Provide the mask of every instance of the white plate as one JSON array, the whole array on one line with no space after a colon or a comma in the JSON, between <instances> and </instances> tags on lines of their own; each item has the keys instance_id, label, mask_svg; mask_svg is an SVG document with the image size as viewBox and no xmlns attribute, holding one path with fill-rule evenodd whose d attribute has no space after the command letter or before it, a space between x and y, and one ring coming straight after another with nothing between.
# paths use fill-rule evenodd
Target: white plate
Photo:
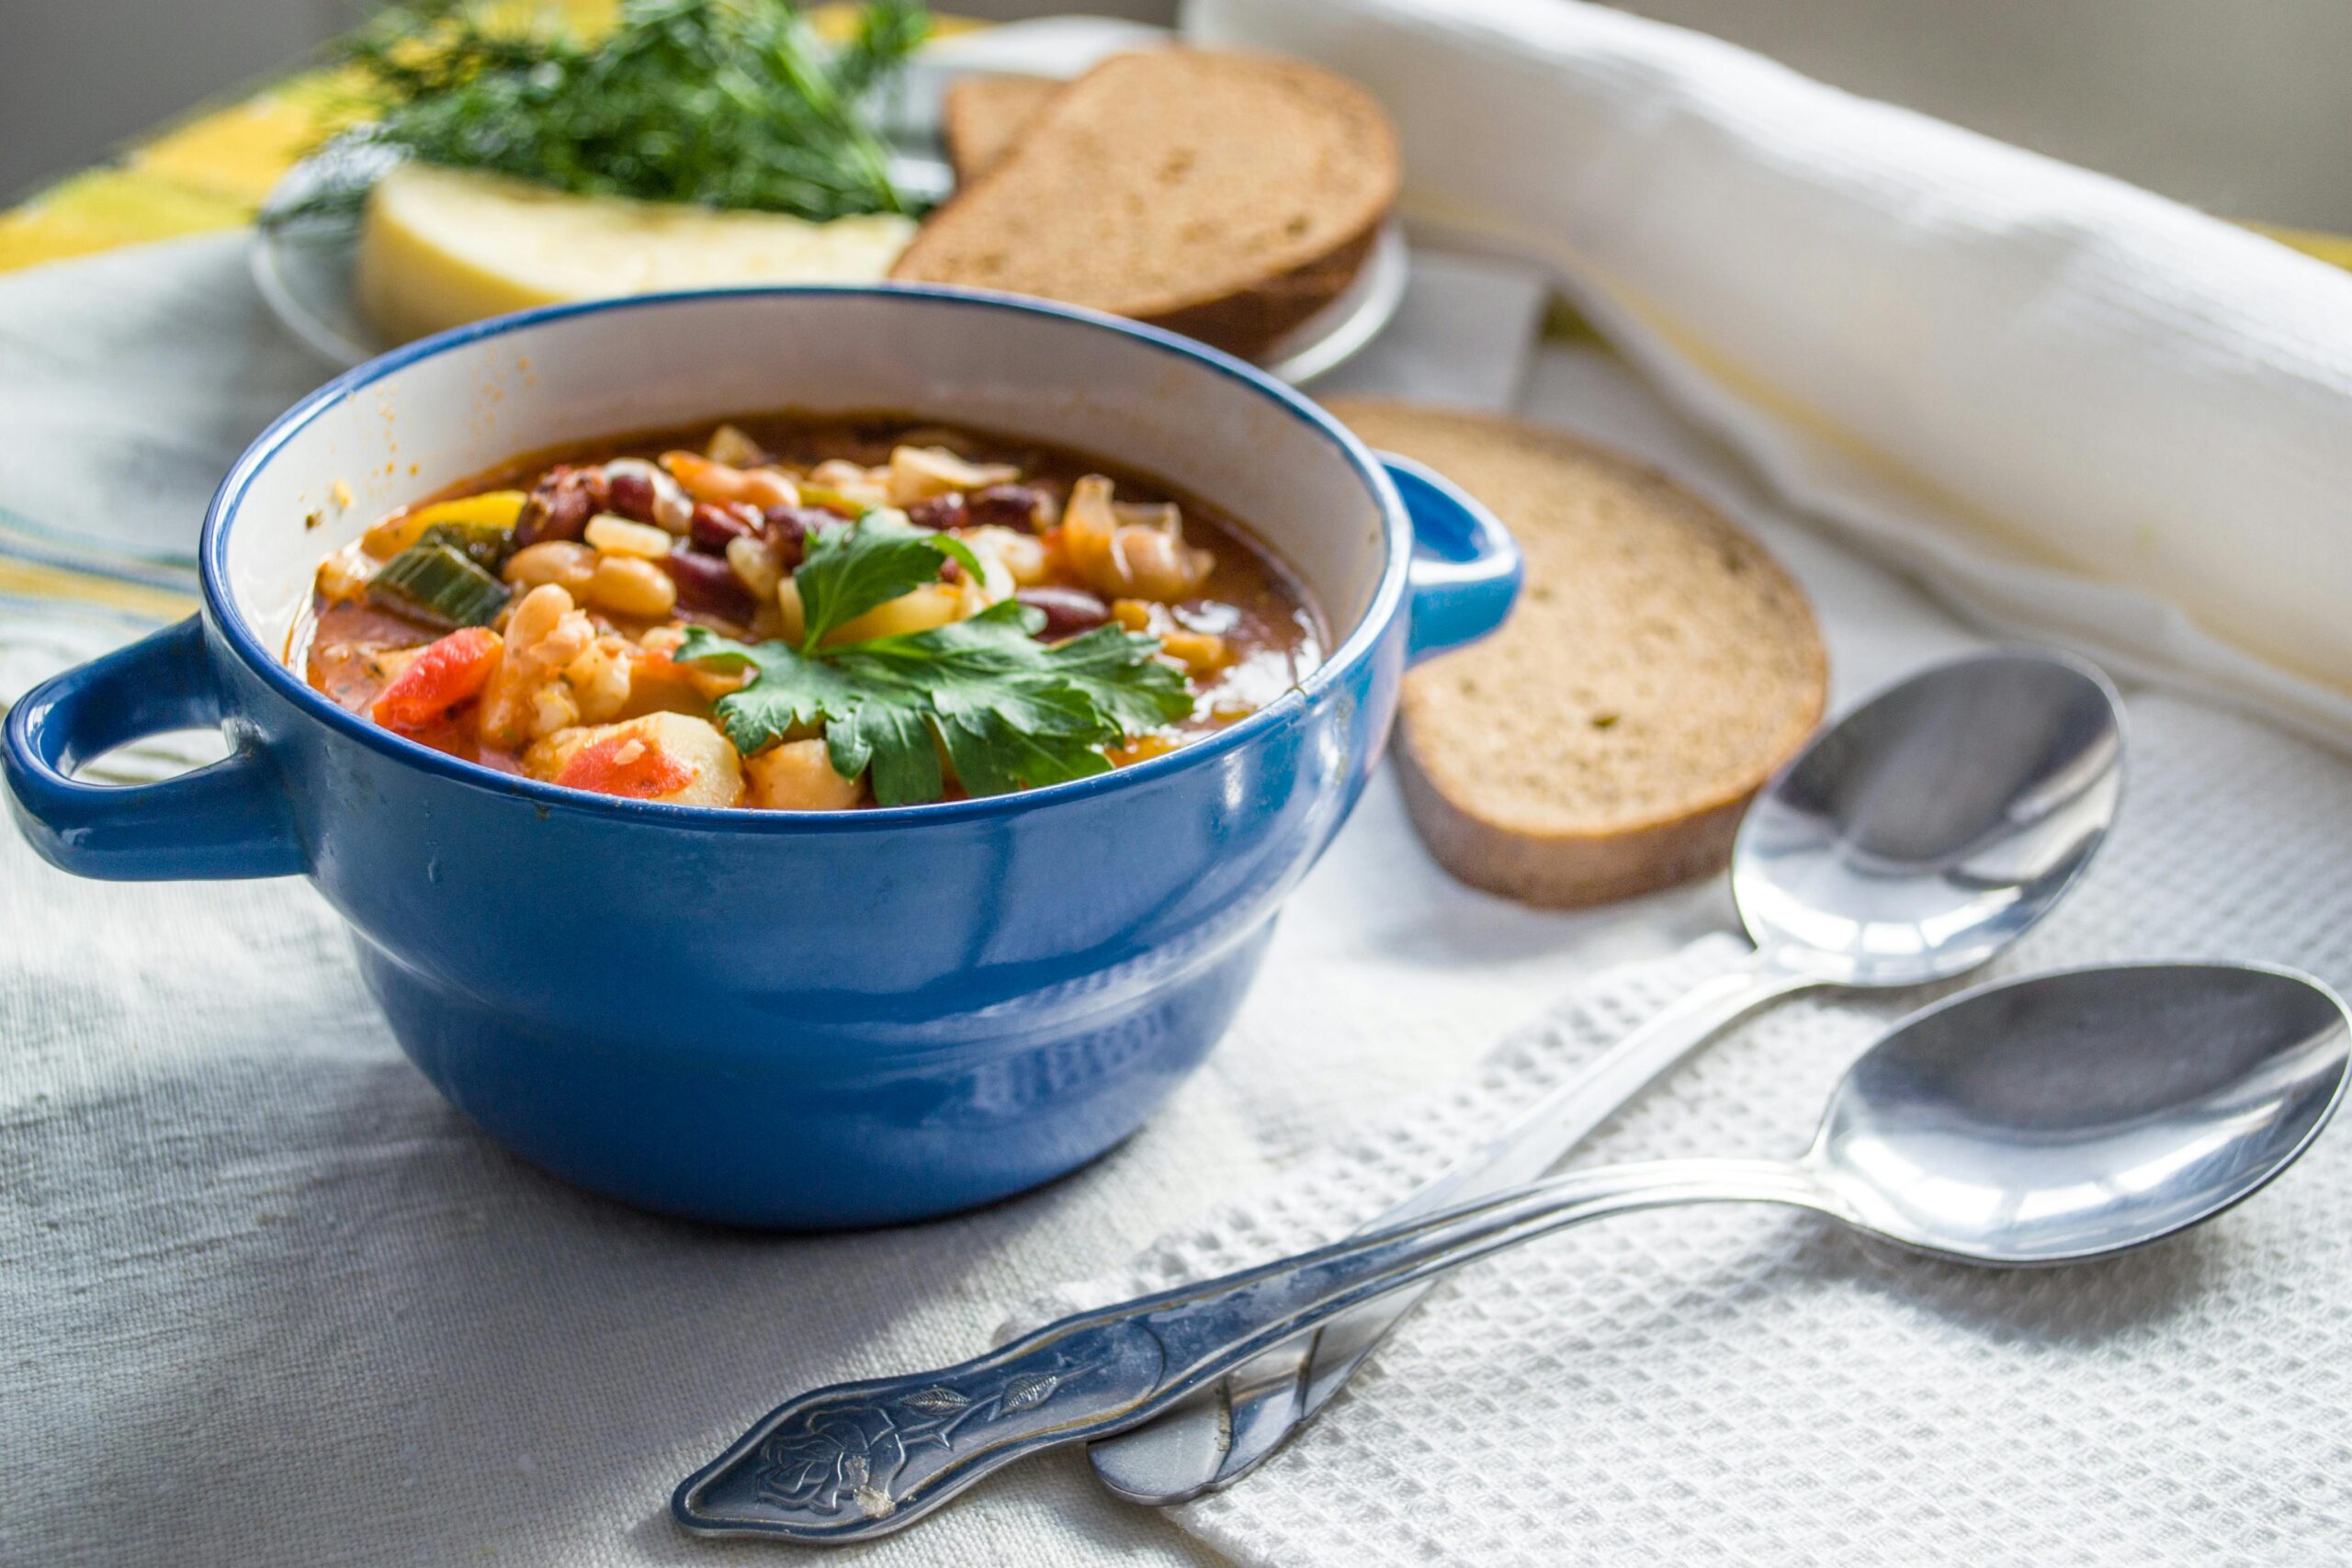
<instances>
[{"instance_id":1,"label":"white plate","mask_svg":"<svg viewBox=\"0 0 2352 1568\"><path fill-rule=\"evenodd\" d=\"M253 277L267 307L289 333L338 367L352 367L395 345L378 334L357 308L353 283L356 240L350 230L319 224L257 228L251 252ZM1330 371L1366 345L1394 317L1405 289L1408 265L1400 223L1392 216L1381 229L1366 262L1343 293L1275 344L1258 362L1271 373L1295 385ZM905 189L923 194L944 191L950 182L945 164L933 153L903 153L893 160L893 175ZM312 159L296 166L273 192L264 210L289 205L330 174L322 159Z\"/></svg>"}]
</instances>

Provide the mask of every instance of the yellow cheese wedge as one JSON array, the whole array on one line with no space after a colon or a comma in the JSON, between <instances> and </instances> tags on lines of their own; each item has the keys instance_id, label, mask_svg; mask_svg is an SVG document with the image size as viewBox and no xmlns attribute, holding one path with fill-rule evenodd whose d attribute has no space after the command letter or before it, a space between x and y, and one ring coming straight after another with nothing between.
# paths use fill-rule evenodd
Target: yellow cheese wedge
<instances>
[{"instance_id":1,"label":"yellow cheese wedge","mask_svg":"<svg viewBox=\"0 0 2352 1568\"><path fill-rule=\"evenodd\" d=\"M859 216L818 224L785 215L575 196L503 177L407 164L381 178L369 197L362 226L354 281L360 308L381 333L400 342L494 314L560 301L681 288L763 282L853 282L880 280L914 234L914 221L899 215Z\"/></svg>"}]
</instances>

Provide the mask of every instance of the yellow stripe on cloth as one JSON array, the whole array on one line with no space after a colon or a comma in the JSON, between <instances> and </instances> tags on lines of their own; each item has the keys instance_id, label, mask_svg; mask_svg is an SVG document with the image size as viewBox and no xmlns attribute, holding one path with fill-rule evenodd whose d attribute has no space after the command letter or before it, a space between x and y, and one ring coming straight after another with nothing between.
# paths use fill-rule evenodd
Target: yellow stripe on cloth
<instances>
[{"instance_id":1,"label":"yellow stripe on cloth","mask_svg":"<svg viewBox=\"0 0 2352 1568\"><path fill-rule=\"evenodd\" d=\"M0 272L139 243L240 226L252 220L251 207L187 188L175 183L117 169L99 169L72 177L0 217Z\"/></svg>"},{"instance_id":2,"label":"yellow stripe on cloth","mask_svg":"<svg viewBox=\"0 0 2352 1568\"><path fill-rule=\"evenodd\" d=\"M315 73L300 76L230 107L199 115L161 133L125 155L125 168L190 191L237 204L250 216L288 170L322 139L355 119L348 89L339 88L335 73Z\"/></svg>"},{"instance_id":3,"label":"yellow stripe on cloth","mask_svg":"<svg viewBox=\"0 0 2352 1568\"><path fill-rule=\"evenodd\" d=\"M91 604L165 621L175 621L196 612L200 604L195 596L149 585L88 574L45 563L0 556L0 592L20 597Z\"/></svg>"}]
</instances>

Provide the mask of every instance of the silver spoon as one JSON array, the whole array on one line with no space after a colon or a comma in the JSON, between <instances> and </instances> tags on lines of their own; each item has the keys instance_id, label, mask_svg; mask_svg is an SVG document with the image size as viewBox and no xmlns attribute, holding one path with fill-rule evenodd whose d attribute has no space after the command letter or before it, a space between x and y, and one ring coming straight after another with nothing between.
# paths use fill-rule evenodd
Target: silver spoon
<instances>
[{"instance_id":1,"label":"silver spoon","mask_svg":"<svg viewBox=\"0 0 2352 1568\"><path fill-rule=\"evenodd\" d=\"M1765 788L1747 816L1735 847L1732 891L1755 952L1736 968L1702 983L1523 1114L1510 1128L1366 1227L1377 1230L1540 1177L1646 1085L1759 1003L1808 987L1898 987L1952 978L1981 965L2048 912L2088 862L2119 808L2125 751L2116 698L2096 669L2061 654L2011 648L1965 657L1928 669L1877 694L1815 740ZM1096 1476L1112 1491L1136 1503L1170 1505L1231 1483L1256 1467L1331 1398L1421 1293L1402 1290L1327 1323L1314 1338L1277 1347L1156 1421L1091 1446Z\"/></svg>"},{"instance_id":2,"label":"silver spoon","mask_svg":"<svg viewBox=\"0 0 2352 1568\"><path fill-rule=\"evenodd\" d=\"M1569 1224L1687 1201L1765 1201L1814 1210L1857 1229L1946 1259L2008 1267L2084 1261L2157 1240L2212 1216L2261 1187L2301 1155L2335 1109L2352 1057L2352 1021L2335 995L2306 976L2256 965L2187 964L2078 969L1982 987L1910 1016L1854 1063L1832 1095L1812 1145L1795 1160L1681 1159L1585 1169L1389 1230L1225 1277L1068 1318L952 1369L822 1388L782 1404L675 1492L673 1514L690 1531L836 1544L908 1525L990 1472L1038 1450L1100 1437L1147 1420L1254 1354L1358 1303Z\"/></svg>"}]
</instances>

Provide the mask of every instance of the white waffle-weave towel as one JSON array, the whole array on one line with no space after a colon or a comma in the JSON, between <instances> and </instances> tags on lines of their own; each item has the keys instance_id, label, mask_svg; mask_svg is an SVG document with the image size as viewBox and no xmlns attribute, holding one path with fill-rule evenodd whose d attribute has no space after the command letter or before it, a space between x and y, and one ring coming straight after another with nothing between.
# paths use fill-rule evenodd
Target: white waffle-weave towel
<instances>
[{"instance_id":1,"label":"white waffle-weave towel","mask_svg":"<svg viewBox=\"0 0 2352 1568\"><path fill-rule=\"evenodd\" d=\"M2101 1265L2028 1273L1970 1269L1883 1250L1808 1216L1733 1206L1660 1212L1585 1226L1474 1268L1434 1292L1318 1421L1238 1487L1172 1511L1184 1527L1238 1562L1293 1568L1590 1563L1974 1565L2332 1562L2352 1556L2352 1134L2338 1128L2273 1188L2191 1236ZM2259 955L2352 985L2352 764L2309 741L2172 695L2132 701L2132 772L2123 821L2075 896L1987 975L2122 958ZM1666 960L1604 972L1499 1048L1471 1082L1360 1129L1257 1195L1170 1235L1126 1269L1039 1303L1021 1322L1204 1277L1336 1238L1400 1198L1738 946L1721 936ZM1682 1155L1787 1156L1802 1146L1834 1080L1885 1023L1937 993L1789 1000L1736 1032L1596 1134L1576 1164Z\"/></svg>"}]
</instances>

